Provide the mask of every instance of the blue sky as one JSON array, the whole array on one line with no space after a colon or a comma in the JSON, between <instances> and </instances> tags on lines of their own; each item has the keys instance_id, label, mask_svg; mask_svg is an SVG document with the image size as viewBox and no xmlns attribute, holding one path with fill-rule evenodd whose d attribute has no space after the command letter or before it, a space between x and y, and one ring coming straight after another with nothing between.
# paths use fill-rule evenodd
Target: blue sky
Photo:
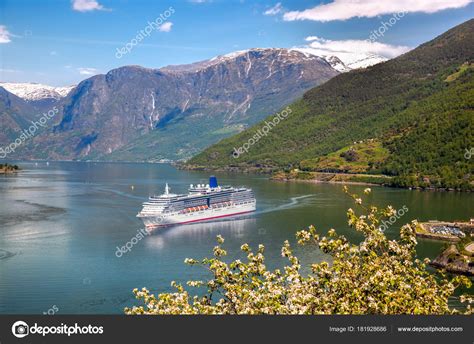
<instances>
[{"instance_id":1,"label":"blue sky","mask_svg":"<svg viewBox=\"0 0 474 344\"><path fill-rule=\"evenodd\" d=\"M412 48L473 17L474 7L472 0L433 1L423 0L378 1L374 0L357 0L348 5L347 0L307 1L299 0L283 1L215 0L148 1L140 0L45 0L41 1L25 0L0 0L0 82L37 82L58 86L74 84L94 74L103 73L120 66L133 64L156 68L171 64L189 63L238 50L256 47L299 47L311 45L320 49L364 50L391 57ZM116 51L124 46L161 15L161 22L146 36L142 35L139 43L118 59ZM387 21L402 10L408 12L371 45L367 41L372 31L379 29L382 22Z\"/></svg>"}]
</instances>

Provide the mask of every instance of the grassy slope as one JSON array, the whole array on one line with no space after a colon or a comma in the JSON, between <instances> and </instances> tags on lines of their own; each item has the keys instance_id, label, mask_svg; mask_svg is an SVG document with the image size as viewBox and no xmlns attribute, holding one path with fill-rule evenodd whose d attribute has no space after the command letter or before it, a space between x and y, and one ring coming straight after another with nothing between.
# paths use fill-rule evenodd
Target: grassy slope
<instances>
[{"instance_id":1,"label":"grassy slope","mask_svg":"<svg viewBox=\"0 0 474 344\"><path fill-rule=\"evenodd\" d=\"M245 153L237 159L232 157L233 147L240 147L260 129L263 124L257 125L231 138L223 140L190 160L188 166L203 166L215 168L265 168L277 170L300 166L302 160L317 159L346 147L357 141L375 138L391 153L383 167L386 173L399 176L398 181L400 185L416 185L419 180L427 181L426 177L439 186L467 185L459 177L472 181L472 162L463 160L464 148L474 144L472 137L473 118L472 113L472 68L466 68L466 62L474 61L474 20L470 20L435 39L402 56L382 64L337 76L325 84L306 93L302 99L291 106L293 113ZM435 168L425 159L434 159L436 165L449 170L442 173L440 168ZM418 147L432 147L427 155L427 149Z\"/></svg>"},{"instance_id":2,"label":"grassy slope","mask_svg":"<svg viewBox=\"0 0 474 344\"><path fill-rule=\"evenodd\" d=\"M389 150L383 147L381 141L369 139L371 140L360 141L329 154L323 157L312 159L302 160L300 164L302 170L350 173L377 172L377 168L386 161L389 155ZM352 159L348 153L350 152L354 152L354 156Z\"/></svg>"}]
</instances>

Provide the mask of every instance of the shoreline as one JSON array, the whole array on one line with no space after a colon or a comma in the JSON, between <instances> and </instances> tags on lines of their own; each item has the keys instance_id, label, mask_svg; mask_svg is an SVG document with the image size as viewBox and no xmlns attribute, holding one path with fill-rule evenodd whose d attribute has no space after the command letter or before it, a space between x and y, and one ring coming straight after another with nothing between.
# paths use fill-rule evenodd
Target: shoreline
<instances>
[{"instance_id":1,"label":"shoreline","mask_svg":"<svg viewBox=\"0 0 474 344\"><path fill-rule=\"evenodd\" d=\"M324 181L313 179L308 180L302 179L274 179L270 178L271 180L283 182L303 182L317 184L333 184L338 185L336 184L347 185L355 185L376 186L399 189L417 191L422 191L445 192L455 192L470 193L474 191L468 190L455 189L437 188L431 187L427 188L417 187L405 187L392 185L373 183L366 182L348 181Z\"/></svg>"},{"instance_id":2,"label":"shoreline","mask_svg":"<svg viewBox=\"0 0 474 344\"><path fill-rule=\"evenodd\" d=\"M469 221L445 221L431 220L427 222L419 222L415 230L416 237L441 242L448 244L437 256L434 260L430 261L429 265L448 272L456 274L461 274L469 276L474 276L474 243L472 239L474 232L474 220L472 219Z\"/></svg>"},{"instance_id":3,"label":"shoreline","mask_svg":"<svg viewBox=\"0 0 474 344\"><path fill-rule=\"evenodd\" d=\"M28 159L24 160L14 160L20 162L28 162L32 163L37 162L94 163L115 164L123 163L126 164L136 164L169 165L179 170L202 172L217 172L245 174L256 174L269 176L269 180L284 182L303 182L317 184L328 184L378 186L401 189L410 190L445 192L464 192L469 193L474 192L474 190L466 189L443 188L431 187L407 187L395 185L390 185L381 181L380 183L339 179L340 180L326 180L315 178L300 178L296 176L292 178L285 177L294 172L283 172L267 167L242 169L237 167L217 168L211 168L199 166L187 166L179 161L169 161L165 162L151 161L116 161L94 160L57 160L35 159ZM357 174L330 172L317 172L297 171L301 173L319 175L329 175L345 178L377 178L380 180L385 179L389 181L394 177L383 175ZM0 175L5 175L11 173L17 173L18 171L5 173L0 170Z\"/></svg>"},{"instance_id":4,"label":"shoreline","mask_svg":"<svg viewBox=\"0 0 474 344\"><path fill-rule=\"evenodd\" d=\"M17 174L20 170L19 166L15 165L7 164L0 164L0 175L12 175Z\"/></svg>"},{"instance_id":5,"label":"shoreline","mask_svg":"<svg viewBox=\"0 0 474 344\"><path fill-rule=\"evenodd\" d=\"M317 183L357 185L376 186L410 190L426 191L445 192L465 192L469 193L473 191L468 189L465 190L459 189L428 187L407 187L391 184L393 177L380 174L341 173L333 172L309 172L296 170L291 172L278 172L273 176L270 179L278 181L293 182L308 182L317 184ZM369 181L355 180L353 179L369 179Z\"/></svg>"},{"instance_id":6,"label":"shoreline","mask_svg":"<svg viewBox=\"0 0 474 344\"><path fill-rule=\"evenodd\" d=\"M281 182L290 182L303 183L320 184L349 185L353 185L374 186L379 186L390 187L390 186L379 184L366 182L346 181L348 182L340 181L324 181L313 179L309 180L301 179L273 179L271 178L269 179L274 181Z\"/></svg>"},{"instance_id":7,"label":"shoreline","mask_svg":"<svg viewBox=\"0 0 474 344\"><path fill-rule=\"evenodd\" d=\"M453 243L445 249L433 260L428 264L438 269L444 270L449 273L458 274L469 276L474 276L474 266L471 265L470 260L473 258L463 255Z\"/></svg>"},{"instance_id":8,"label":"shoreline","mask_svg":"<svg viewBox=\"0 0 474 344\"><path fill-rule=\"evenodd\" d=\"M331 172L303 171L296 169L290 172L284 172L273 167L257 167L242 168L236 167L212 168L195 165L187 165L175 162L171 164L175 167L180 170L207 172L221 172L232 173L269 175L269 179L274 181L289 182L309 182L314 184L321 183L331 184L376 186L380 186L399 189L424 191L447 192L464 192L469 193L474 192L474 189L460 189L437 187L403 186L390 184L394 177L381 174L371 174L353 173ZM379 182L351 180L351 178L360 179L374 179ZM331 178L327 178L328 176L336 179Z\"/></svg>"}]
</instances>

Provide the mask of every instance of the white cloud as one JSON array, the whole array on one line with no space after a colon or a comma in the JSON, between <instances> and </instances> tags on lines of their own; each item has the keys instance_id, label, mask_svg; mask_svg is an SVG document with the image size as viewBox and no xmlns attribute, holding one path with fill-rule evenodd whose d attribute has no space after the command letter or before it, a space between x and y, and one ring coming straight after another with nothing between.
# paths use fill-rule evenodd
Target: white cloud
<instances>
[{"instance_id":1,"label":"white cloud","mask_svg":"<svg viewBox=\"0 0 474 344\"><path fill-rule=\"evenodd\" d=\"M349 54L361 54L368 55L373 54L388 58L394 58L412 49L406 46L391 45L389 44L378 42L373 42L369 40L329 40L315 36L310 36L305 39L310 42L305 48L309 48L317 55L334 55L340 57Z\"/></svg>"},{"instance_id":2,"label":"white cloud","mask_svg":"<svg viewBox=\"0 0 474 344\"><path fill-rule=\"evenodd\" d=\"M159 26L158 30L161 32L170 32L173 24L172 22L167 22Z\"/></svg>"},{"instance_id":3,"label":"white cloud","mask_svg":"<svg viewBox=\"0 0 474 344\"><path fill-rule=\"evenodd\" d=\"M12 36L10 32L7 30L6 26L2 25L0 25L0 44L5 43L7 43L11 42L11 38L10 37Z\"/></svg>"},{"instance_id":4,"label":"white cloud","mask_svg":"<svg viewBox=\"0 0 474 344\"><path fill-rule=\"evenodd\" d=\"M79 74L84 75L95 75L99 73L99 71L98 70L94 68L85 67L76 68L78 69Z\"/></svg>"},{"instance_id":5,"label":"white cloud","mask_svg":"<svg viewBox=\"0 0 474 344\"><path fill-rule=\"evenodd\" d=\"M279 1L276 5L270 8L263 13L264 15L268 15L271 16L276 15L282 12L283 12L283 8L281 3Z\"/></svg>"},{"instance_id":6,"label":"white cloud","mask_svg":"<svg viewBox=\"0 0 474 344\"><path fill-rule=\"evenodd\" d=\"M312 8L301 11L291 11L284 14L283 18L288 21L301 20L311 20L324 22L336 20L345 20L356 17L375 17L380 15L404 12L410 13L414 12L433 13L444 10L449 9L461 8L466 6L474 0L402 0L392 1L370 0L335 0L329 3L318 5Z\"/></svg>"},{"instance_id":7,"label":"white cloud","mask_svg":"<svg viewBox=\"0 0 474 344\"><path fill-rule=\"evenodd\" d=\"M105 10L105 8L95 0L72 0L72 3L73 9L80 12L84 12L98 10Z\"/></svg>"}]
</instances>

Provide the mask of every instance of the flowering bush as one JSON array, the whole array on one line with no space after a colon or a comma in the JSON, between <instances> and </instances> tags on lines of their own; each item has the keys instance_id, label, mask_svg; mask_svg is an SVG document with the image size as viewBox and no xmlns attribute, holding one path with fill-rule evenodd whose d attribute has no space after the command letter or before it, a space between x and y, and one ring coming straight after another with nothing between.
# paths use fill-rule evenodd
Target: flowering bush
<instances>
[{"instance_id":1,"label":"flowering bush","mask_svg":"<svg viewBox=\"0 0 474 344\"><path fill-rule=\"evenodd\" d=\"M380 228L380 220L393 215L394 209L390 207L379 209L373 206L366 207L360 197L353 195L344 187L345 192L352 197L357 207L363 209L365 215L358 215L350 208L347 213L348 224L364 235L364 240L358 245L350 243L344 236L338 235L334 229L329 230L328 236L320 237L313 226L296 234L300 245L314 245L324 252L332 256L331 264L324 262L312 264L310 275L301 275L299 259L294 255L288 241L284 242L281 253L290 262L281 270L268 271L265 265L264 246L260 244L255 252L246 243L240 247L247 257L245 261L237 260L227 263L222 260L227 254L223 246L224 238L217 236L218 245L213 248L214 257L201 260L185 259L186 264L205 266L214 276L208 281L187 281L189 287L206 287L207 291L204 296L192 296L182 285L172 282L177 292L153 295L146 288L134 290L135 297L145 304L125 309L125 313L133 315L142 314L451 314L459 312L448 307L448 299L459 286L471 287L471 281L462 275L449 279L443 274L436 276L425 270L428 260L422 261L415 258L416 237L415 232L416 222L402 226L398 240L389 240ZM467 302L465 313L471 313L472 297L461 297L461 302ZM371 193L370 189L366 189L365 194Z\"/></svg>"}]
</instances>

